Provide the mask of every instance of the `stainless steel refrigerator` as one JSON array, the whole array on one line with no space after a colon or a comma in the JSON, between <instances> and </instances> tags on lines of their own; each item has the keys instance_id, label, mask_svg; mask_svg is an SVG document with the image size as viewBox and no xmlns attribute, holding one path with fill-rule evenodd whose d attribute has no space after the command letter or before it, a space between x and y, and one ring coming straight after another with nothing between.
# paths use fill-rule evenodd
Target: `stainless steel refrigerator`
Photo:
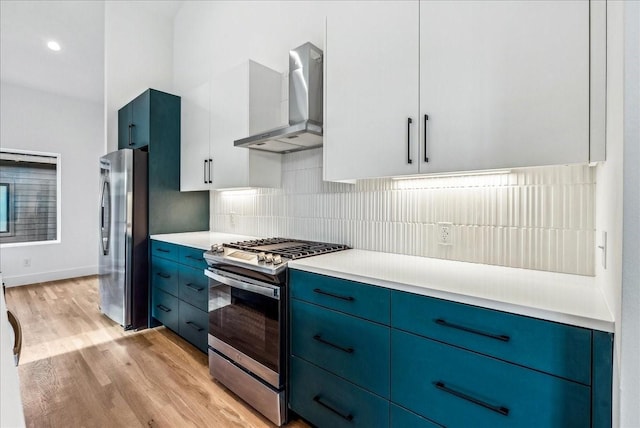
<instances>
[{"instance_id":1,"label":"stainless steel refrigerator","mask_svg":"<svg viewBox=\"0 0 640 428\"><path fill-rule=\"evenodd\" d=\"M148 177L148 152L140 150L122 149L106 155L100 159L100 203L99 278L100 309L102 313L127 329L136 329L148 327Z\"/></svg>"}]
</instances>

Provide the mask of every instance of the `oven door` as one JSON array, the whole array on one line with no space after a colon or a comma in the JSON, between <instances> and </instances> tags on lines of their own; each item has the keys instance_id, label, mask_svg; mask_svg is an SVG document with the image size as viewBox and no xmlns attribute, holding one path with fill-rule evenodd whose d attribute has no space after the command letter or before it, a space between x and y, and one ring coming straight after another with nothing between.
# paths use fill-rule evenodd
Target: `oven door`
<instances>
[{"instance_id":1,"label":"oven door","mask_svg":"<svg viewBox=\"0 0 640 428\"><path fill-rule=\"evenodd\" d=\"M280 298L280 287L209 267L204 273L211 279L209 286L209 346L239 366L252 373L278 389L283 387L281 352L283 303Z\"/></svg>"}]
</instances>

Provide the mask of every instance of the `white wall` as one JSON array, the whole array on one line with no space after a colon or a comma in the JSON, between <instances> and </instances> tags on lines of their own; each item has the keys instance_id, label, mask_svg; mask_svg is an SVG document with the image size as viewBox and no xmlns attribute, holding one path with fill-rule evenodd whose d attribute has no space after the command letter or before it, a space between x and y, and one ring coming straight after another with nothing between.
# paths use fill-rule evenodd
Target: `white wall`
<instances>
[{"instance_id":1,"label":"white wall","mask_svg":"<svg viewBox=\"0 0 640 428\"><path fill-rule=\"evenodd\" d=\"M624 168L623 239L621 315L622 320L620 365L621 369L621 413L620 418L622 427L640 427L640 359L640 211L640 31L640 2L628 2L625 6L625 40L624 83L625 87L624 102Z\"/></svg>"},{"instance_id":2,"label":"white wall","mask_svg":"<svg viewBox=\"0 0 640 428\"><path fill-rule=\"evenodd\" d=\"M173 18L156 10L152 2L116 1L107 1L105 11L105 83L106 145L104 152L117 151L117 113L119 109L145 90L151 88L172 93L173 55Z\"/></svg>"},{"instance_id":3,"label":"white wall","mask_svg":"<svg viewBox=\"0 0 640 428\"><path fill-rule=\"evenodd\" d=\"M0 125L0 140L5 148L61 153L61 221L61 243L18 247L0 248L0 261L3 278L7 286L32 283L93 274L97 274L98 199L99 175L97 171L98 159L103 149L103 109L101 103L72 98L14 85L3 82L1 86ZM31 267L23 267L24 258L31 258Z\"/></svg>"}]
</instances>

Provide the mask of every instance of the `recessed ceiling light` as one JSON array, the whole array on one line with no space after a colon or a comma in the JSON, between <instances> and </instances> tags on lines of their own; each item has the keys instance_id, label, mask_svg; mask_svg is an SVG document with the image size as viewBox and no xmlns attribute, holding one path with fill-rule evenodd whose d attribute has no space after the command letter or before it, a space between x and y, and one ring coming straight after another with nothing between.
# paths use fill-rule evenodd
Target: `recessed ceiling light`
<instances>
[{"instance_id":1,"label":"recessed ceiling light","mask_svg":"<svg viewBox=\"0 0 640 428\"><path fill-rule=\"evenodd\" d=\"M53 40L47 42L47 47L52 50L55 51L60 51L61 49L61 47L59 43Z\"/></svg>"}]
</instances>

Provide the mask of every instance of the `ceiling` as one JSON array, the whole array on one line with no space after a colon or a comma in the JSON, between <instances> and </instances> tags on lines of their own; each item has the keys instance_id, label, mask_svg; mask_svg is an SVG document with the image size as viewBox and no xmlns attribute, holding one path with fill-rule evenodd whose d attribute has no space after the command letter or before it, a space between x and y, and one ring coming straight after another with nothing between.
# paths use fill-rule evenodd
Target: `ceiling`
<instances>
[{"instance_id":1,"label":"ceiling","mask_svg":"<svg viewBox=\"0 0 640 428\"><path fill-rule=\"evenodd\" d=\"M104 98L104 50L105 2L93 0L83 1L44 1L0 0L0 77L2 81L58 94L101 102ZM180 6L181 1L130 1L131 7L142 8L170 17L175 16ZM46 47L46 42L52 39L58 41L62 48L59 52L53 52Z\"/></svg>"}]
</instances>

